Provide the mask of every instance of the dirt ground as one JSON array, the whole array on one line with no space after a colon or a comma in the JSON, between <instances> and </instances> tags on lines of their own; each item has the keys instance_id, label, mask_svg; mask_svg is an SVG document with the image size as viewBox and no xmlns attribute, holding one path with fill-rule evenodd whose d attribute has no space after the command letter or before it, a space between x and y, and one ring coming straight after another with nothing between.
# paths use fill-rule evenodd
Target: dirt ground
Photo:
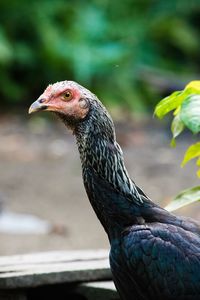
<instances>
[{"instance_id":1,"label":"dirt ground","mask_svg":"<svg viewBox=\"0 0 200 300\"><path fill-rule=\"evenodd\" d=\"M41 116L24 119L17 115L1 115L0 120L0 196L3 200L3 209L19 213L30 213L66 229L62 234L55 233L43 234L0 234L0 255L4 255L39 251L73 249L86 249L107 248L108 244L106 236L89 203L84 190L81 175L79 156L74 139L61 123L53 118L45 119ZM189 163L183 170L180 166L184 151L192 140L187 135L178 141L177 148L173 149L169 147L170 133L160 122L151 119L143 122L134 122L128 121L117 124L116 128L118 140L124 152L125 161L130 175L145 192L156 202L164 206L169 202L170 198L181 190L199 184L199 180L195 176L196 167L194 163ZM200 207L198 203L175 212L181 214L188 215L200 220Z\"/></svg>"}]
</instances>

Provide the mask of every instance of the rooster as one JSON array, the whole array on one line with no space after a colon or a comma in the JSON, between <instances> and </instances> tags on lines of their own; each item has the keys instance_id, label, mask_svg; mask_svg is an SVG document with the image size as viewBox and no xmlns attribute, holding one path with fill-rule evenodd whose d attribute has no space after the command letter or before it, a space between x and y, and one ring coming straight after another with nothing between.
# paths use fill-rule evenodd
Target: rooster
<instances>
[{"instance_id":1,"label":"rooster","mask_svg":"<svg viewBox=\"0 0 200 300\"><path fill-rule=\"evenodd\" d=\"M49 111L54 112L75 135L82 165L82 174L85 188L90 202L95 212L106 232L111 246L109 259L114 282L122 300L130 300L159 299L166 300L177 299L200 299L200 230L199 223L191 219L175 216L154 203L135 183L130 177L125 166L122 151L116 140L113 122L108 112L96 96L88 90L77 83L72 81L62 81L48 86L41 96L31 106L28 112Z\"/></svg>"}]
</instances>

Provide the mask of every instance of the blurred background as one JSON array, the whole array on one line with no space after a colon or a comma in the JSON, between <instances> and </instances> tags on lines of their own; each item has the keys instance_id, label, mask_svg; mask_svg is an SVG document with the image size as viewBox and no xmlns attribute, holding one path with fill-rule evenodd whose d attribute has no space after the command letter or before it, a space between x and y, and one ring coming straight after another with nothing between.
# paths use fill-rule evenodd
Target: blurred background
<instances>
[{"instance_id":1,"label":"blurred background","mask_svg":"<svg viewBox=\"0 0 200 300\"><path fill-rule=\"evenodd\" d=\"M77 81L97 94L109 110L115 121L118 140L123 149L129 173L154 201L164 206L181 190L198 184L199 180L195 177L196 166L191 162L182 170L180 164L185 150L195 137L191 137L187 132L180 138L176 149L170 149L170 118L161 122L153 119L154 106L159 100L173 91L182 89L191 80L200 78L200 0L190 0L159 1L151 0L127 0L115 2L104 0L79 1L49 0L37 1L13 0L12 4L8 1L0 0L0 97L1 101L0 112L0 255L51 250L94 248L108 248L106 236L91 208L83 187L78 153L73 138L60 123L49 114L36 115L30 118L27 114L28 107L43 91L48 84L67 79ZM198 203L176 212L200 219L200 212Z\"/></svg>"}]
</instances>

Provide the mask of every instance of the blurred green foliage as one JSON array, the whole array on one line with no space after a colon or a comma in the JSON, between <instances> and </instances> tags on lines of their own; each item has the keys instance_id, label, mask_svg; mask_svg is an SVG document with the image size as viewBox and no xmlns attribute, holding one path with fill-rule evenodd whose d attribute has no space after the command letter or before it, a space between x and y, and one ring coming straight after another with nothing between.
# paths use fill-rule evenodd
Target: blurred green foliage
<instances>
[{"instance_id":1,"label":"blurred green foliage","mask_svg":"<svg viewBox=\"0 0 200 300\"><path fill-rule=\"evenodd\" d=\"M0 5L0 94L2 103L18 106L30 103L42 92L46 85L53 82L67 79L74 80L94 91L108 105L121 105L129 110L144 111L151 109L163 94L183 86L189 77L199 73L200 59L199 51L200 47L200 1L172 0L168 1L162 0L128 0L120 1L98 0L85 1L77 0L72 1L60 0L37 0L33 1L21 0L15 0L9 1L1 0Z\"/></svg>"}]
</instances>

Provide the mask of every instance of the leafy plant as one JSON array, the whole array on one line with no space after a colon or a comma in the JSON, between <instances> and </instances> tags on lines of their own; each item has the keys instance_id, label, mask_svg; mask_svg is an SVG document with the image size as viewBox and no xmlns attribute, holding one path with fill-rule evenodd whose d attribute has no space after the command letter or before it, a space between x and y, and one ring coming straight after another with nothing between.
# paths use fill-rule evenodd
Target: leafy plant
<instances>
[{"instance_id":1,"label":"leafy plant","mask_svg":"<svg viewBox=\"0 0 200 300\"><path fill-rule=\"evenodd\" d=\"M162 119L165 115L172 111L174 116L171 125L172 136L171 145L176 147L176 138L182 133L185 128L187 128L194 134L200 133L200 81L192 81L181 91L177 91L173 93L169 96L160 101L157 105L155 109L155 114L158 118ZM171 211L196 201L200 201L200 186L185 190L175 197L172 201L166 208ZM200 166L200 142L198 142L190 146L189 146L185 153L181 166L183 166L191 160L196 158L196 163L199 168ZM200 168L197 172L197 176L200 177Z\"/></svg>"}]
</instances>

